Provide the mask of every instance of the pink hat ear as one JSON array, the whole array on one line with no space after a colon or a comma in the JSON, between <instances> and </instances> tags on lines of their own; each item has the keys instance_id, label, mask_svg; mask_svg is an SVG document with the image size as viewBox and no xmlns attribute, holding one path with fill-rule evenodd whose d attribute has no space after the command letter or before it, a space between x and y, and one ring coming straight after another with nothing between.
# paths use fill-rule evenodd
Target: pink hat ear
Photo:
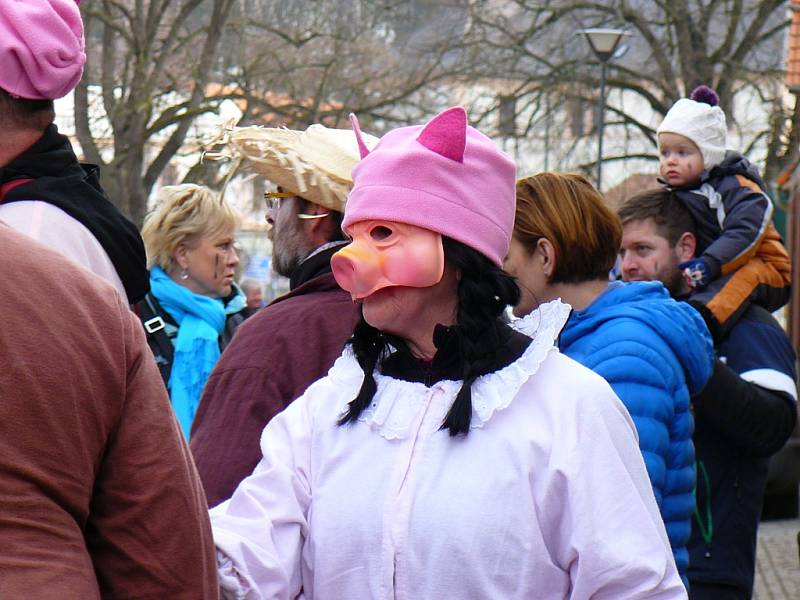
<instances>
[{"instance_id":1,"label":"pink hat ear","mask_svg":"<svg viewBox=\"0 0 800 600\"><path fill-rule=\"evenodd\" d=\"M441 113L428 123L418 137L417 141L430 150L445 157L463 164L466 143L467 125L467 118L466 111L461 107L453 107Z\"/></svg>"},{"instance_id":2,"label":"pink hat ear","mask_svg":"<svg viewBox=\"0 0 800 600\"><path fill-rule=\"evenodd\" d=\"M362 159L366 157L370 152L370 151L363 139L358 120L354 113L350 113L349 116L350 121L357 140L357 143L359 148L360 156Z\"/></svg>"}]
</instances>

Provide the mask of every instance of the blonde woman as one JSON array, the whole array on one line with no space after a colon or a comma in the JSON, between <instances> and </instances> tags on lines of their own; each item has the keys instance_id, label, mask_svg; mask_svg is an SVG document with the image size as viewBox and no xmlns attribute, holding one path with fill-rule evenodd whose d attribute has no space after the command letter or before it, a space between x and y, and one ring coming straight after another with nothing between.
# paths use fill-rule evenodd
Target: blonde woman
<instances>
[{"instance_id":1,"label":"blonde woman","mask_svg":"<svg viewBox=\"0 0 800 600\"><path fill-rule=\"evenodd\" d=\"M187 439L203 387L226 344L231 338L235 329L244 319L242 312L246 305L244 294L234 283L234 272L240 262L233 241L239 219L233 209L207 188L190 184L164 187L158 194L156 209L146 217L142 232L147 252L150 271L151 291L140 304L140 314L152 349L169 390L174 410Z\"/></svg>"}]
</instances>

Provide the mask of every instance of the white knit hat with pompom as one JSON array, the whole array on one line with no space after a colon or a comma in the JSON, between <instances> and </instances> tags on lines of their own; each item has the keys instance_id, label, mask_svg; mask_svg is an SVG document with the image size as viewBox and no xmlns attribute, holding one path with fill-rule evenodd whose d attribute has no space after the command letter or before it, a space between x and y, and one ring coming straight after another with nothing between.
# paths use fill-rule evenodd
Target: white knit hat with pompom
<instances>
[{"instance_id":1,"label":"white knit hat with pompom","mask_svg":"<svg viewBox=\"0 0 800 600\"><path fill-rule=\"evenodd\" d=\"M700 86L691 93L690 98L683 98L679 100L670 108L661 124L657 130L657 134L666 133L674 133L685 137L692 141L701 151L704 162L704 167L708 172L723 161L726 151L726 139L727 131L725 114L718 105L719 99L716 93L706 86Z\"/></svg>"}]
</instances>

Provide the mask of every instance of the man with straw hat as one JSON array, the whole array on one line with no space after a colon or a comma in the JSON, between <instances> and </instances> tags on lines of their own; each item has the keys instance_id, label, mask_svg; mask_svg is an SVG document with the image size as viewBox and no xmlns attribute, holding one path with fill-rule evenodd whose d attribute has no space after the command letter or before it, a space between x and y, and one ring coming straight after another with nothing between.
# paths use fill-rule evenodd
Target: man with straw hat
<instances>
[{"instance_id":1,"label":"man with straw hat","mask_svg":"<svg viewBox=\"0 0 800 600\"><path fill-rule=\"evenodd\" d=\"M241 480L248 476L261 458L259 438L267 422L327 372L352 333L360 311L349 295L338 287L331 273L330 258L346 241L341 230L345 201L352 184L351 171L359 159L359 151L351 130L337 130L314 124L304 131L256 127L234 128L226 139L230 155L238 161L243 161L277 186L277 192L267 192L269 235L273 245L273 270L290 279L290 292L272 302L242 325L209 378L191 432L191 448L211 507L228 498Z\"/></svg>"}]
</instances>

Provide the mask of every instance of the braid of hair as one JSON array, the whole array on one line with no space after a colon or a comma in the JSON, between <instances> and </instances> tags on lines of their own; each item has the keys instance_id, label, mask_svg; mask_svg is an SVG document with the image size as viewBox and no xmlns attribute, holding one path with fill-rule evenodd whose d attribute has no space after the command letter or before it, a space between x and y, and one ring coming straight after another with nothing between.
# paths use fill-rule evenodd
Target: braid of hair
<instances>
[{"instance_id":1,"label":"braid of hair","mask_svg":"<svg viewBox=\"0 0 800 600\"><path fill-rule=\"evenodd\" d=\"M355 422L361 414L369 405L377 390L377 386L374 376L374 371L380 360L384 357L388 350L388 343L384 335L378 330L369 325L362 316L355 328L353 336L348 342L351 346L355 356L364 373L364 379L356 397L348 403L348 410L338 421L339 425Z\"/></svg>"},{"instance_id":2,"label":"braid of hair","mask_svg":"<svg viewBox=\"0 0 800 600\"><path fill-rule=\"evenodd\" d=\"M458 304L457 325L453 328L458 340L459 362L462 366L462 385L441 427L448 429L450 436L466 435L470 428L472 412L471 387L478 375L474 371L476 359L481 353L482 347L499 345L497 325L507 305L514 305L519 301L520 293L514 279L480 253L452 239L443 237L445 255L461 274L458 289Z\"/></svg>"}]
</instances>

